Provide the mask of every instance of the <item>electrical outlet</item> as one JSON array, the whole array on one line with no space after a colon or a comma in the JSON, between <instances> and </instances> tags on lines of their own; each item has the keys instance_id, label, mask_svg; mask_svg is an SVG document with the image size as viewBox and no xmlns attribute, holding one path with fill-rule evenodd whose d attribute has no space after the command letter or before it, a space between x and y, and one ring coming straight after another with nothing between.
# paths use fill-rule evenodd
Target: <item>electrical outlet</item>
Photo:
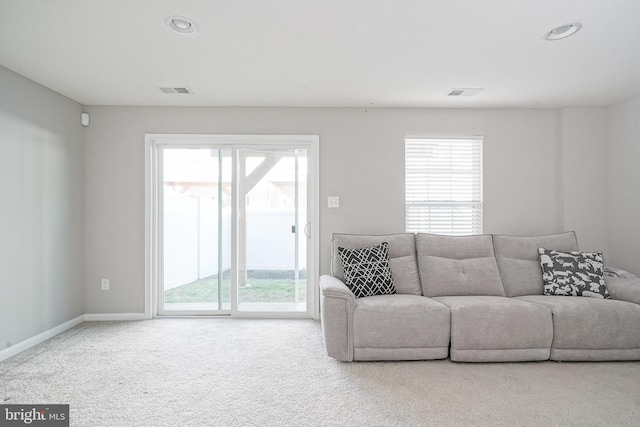
<instances>
[{"instance_id":1,"label":"electrical outlet","mask_svg":"<svg viewBox=\"0 0 640 427\"><path fill-rule=\"evenodd\" d=\"M109 279L102 279L101 284L101 289L103 290L107 290L107 292L110 288L110 286Z\"/></svg>"}]
</instances>

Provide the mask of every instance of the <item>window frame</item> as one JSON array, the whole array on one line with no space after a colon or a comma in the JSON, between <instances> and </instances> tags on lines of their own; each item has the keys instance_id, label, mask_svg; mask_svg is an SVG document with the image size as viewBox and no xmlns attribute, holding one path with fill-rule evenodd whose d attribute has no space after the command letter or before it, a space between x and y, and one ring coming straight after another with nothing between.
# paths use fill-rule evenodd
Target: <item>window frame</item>
<instances>
[{"instance_id":1,"label":"window frame","mask_svg":"<svg viewBox=\"0 0 640 427\"><path fill-rule=\"evenodd\" d=\"M483 197L483 158L484 138L479 136L471 136L452 138L406 136L405 144L405 231L452 235L483 234L483 216L484 212ZM436 153L440 156L449 155L449 164L435 158ZM450 164L456 161L456 156L458 161L463 161L463 167L457 168ZM467 150L460 150L461 144L470 144ZM440 186L434 176L444 178ZM442 199L449 191L449 198ZM422 150L424 157L419 155ZM418 169L423 169L422 174Z\"/></svg>"}]
</instances>

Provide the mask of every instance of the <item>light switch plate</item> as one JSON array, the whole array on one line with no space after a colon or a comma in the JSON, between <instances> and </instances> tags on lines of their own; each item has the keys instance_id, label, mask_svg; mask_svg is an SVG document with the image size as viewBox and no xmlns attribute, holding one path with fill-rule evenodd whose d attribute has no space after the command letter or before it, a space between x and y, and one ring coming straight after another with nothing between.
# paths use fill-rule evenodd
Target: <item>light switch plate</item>
<instances>
[{"instance_id":1,"label":"light switch plate","mask_svg":"<svg viewBox=\"0 0 640 427\"><path fill-rule=\"evenodd\" d=\"M339 196L329 196L328 199L328 208L339 208Z\"/></svg>"}]
</instances>

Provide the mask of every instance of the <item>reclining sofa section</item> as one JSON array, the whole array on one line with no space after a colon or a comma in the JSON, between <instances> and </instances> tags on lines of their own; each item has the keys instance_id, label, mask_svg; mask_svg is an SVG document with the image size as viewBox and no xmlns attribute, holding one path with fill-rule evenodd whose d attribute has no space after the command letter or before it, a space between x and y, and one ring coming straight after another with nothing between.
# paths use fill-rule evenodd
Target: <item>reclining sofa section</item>
<instances>
[{"instance_id":1,"label":"reclining sofa section","mask_svg":"<svg viewBox=\"0 0 640 427\"><path fill-rule=\"evenodd\" d=\"M332 242L332 275L320 276L322 329L328 355L339 360L417 360L450 358L462 362L537 361L548 359L562 361L640 360L640 280L608 277L605 282L613 299L543 295L544 284L538 254L539 247L563 251L578 251L575 233L568 232L552 235L527 237L492 235L463 236L459 237L426 234L362 235L334 234ZM343 267L338 255L338 248L360 248L378 245L388 242L389 262L396 293L356 298L344 281Z\"/></svg>"}]
</instances>

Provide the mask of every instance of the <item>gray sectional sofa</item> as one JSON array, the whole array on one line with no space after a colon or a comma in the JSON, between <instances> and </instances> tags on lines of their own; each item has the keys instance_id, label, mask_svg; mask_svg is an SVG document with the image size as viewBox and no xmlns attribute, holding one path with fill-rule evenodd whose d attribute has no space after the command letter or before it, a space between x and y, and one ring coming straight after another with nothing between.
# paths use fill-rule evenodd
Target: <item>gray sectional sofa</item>
<instances>
[{"instance_id":1,"label":"gray sectional sofa","mask_svg":"<svg viewBox=\"0 0 640 427\"><path fill-rule=\"evenodd\" d=\"M332 241L332 275L321 275L321 323L328 356L345 361L450 359L462 362L538 361L595 361L640 360L640 281L636 278L605 277L611 300L576 296L543 296L544 285L538 251L539 247L563 251L579 251L575 233L567 232L552 235L528 237L497 235L481 235L457 237L426 234L362 235L334 234ZM389 263L396 293L356 298L344 281L344 273L337 248L359 248L377 245L388 241Z\"/></svg>"}]
</instances>

